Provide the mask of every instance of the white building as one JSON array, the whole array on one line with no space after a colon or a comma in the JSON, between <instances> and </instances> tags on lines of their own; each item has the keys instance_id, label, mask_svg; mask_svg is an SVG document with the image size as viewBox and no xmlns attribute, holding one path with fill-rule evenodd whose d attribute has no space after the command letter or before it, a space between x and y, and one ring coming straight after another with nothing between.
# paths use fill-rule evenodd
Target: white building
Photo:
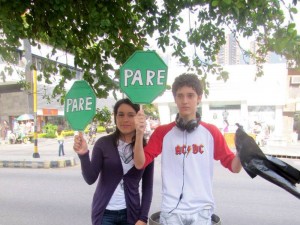
<instances>
[{"instance_id":1,"label":"white building","mask_svg":"<svg viewBox=\"0 0 300 225\"><path fill-rule=\"evenodd\" d=\"M230 131L235 132L236 128L235 123L239 123L243 125L246 130L251 131L255 120L260 122L264 125L268 126L271 130L273 140L289 140L293 131L293 116L285 116L284 110L288 101L288 96L289 82L288 71L285 64L264 64L264 76L255 79L256 69L255 65L233 65L225 66L224 69L229 72L229 78L226 83L222 80L216 80L212 74L208 81L210 84L208 97L203 96L201 104L199 106L199 111L202 116L202 120L206 122L213 123L221 129L223 128L223 114L225 110L228 112L228 119L230 126ZM171 90L167 90L163 95L157 98L154 102L158 107L161 123L165 124L173 121L177 113L177 109L172 94ZM169 72L168 76L174 78L179 74L174 75Z\"/></svg>"}]
</instances>

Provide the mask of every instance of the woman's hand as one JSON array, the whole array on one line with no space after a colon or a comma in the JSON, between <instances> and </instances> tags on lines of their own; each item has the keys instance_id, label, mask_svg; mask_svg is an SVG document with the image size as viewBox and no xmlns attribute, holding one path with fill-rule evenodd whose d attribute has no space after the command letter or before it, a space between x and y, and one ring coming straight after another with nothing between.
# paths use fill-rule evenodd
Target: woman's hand
<instances>
[{"instance_id":1,"label":"woman's hand","mask_svg":"<svg viewBox=\"0 0 300 225\"><path fill-rule=\"evenodd\" d=\"M139 220L134 224L137 225L148 225L146 223L140 220Z\"/></svg>"},{"instance_id":2,"label":"woman's hand","mask_svg":"<svg viewBox=\"0 0 300 225\"><path fill-rule=\"evenodd\" d=\"M146 126L146 117L144 113L143 109L140 109L135 117L135 126L137 135L144 135L144 133Z\"/></svg>"},{"instance_id":3,"label":"woman's hand","mask_svg":"<svg viewBox=\"0 0 300 225\"><path fill-rule=\"evenodd\" d=\"M80 131L78 135L75 135L74 139L74 143L73 148L76 153L80 155L83 155L87 153L88 151L88 147L86 141L83 136L83 133L81 132Z\"/></svg>"}]
</instances>

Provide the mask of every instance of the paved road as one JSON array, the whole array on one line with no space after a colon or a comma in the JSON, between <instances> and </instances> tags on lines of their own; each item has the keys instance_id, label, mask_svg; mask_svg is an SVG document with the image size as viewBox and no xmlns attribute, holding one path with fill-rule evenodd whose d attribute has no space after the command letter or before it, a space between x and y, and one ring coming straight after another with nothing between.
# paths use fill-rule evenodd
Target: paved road
<instances>
[{"instance_id":1,"label":"paved road","mask_svg":"<svg viewBox=\"0 0 300 225\"><path fill-rule=\"evenodd\" d=\"M80 164L73 167L53 169L34 169L12 168L0 168L0 225L77 225L90 224L90 210L93 193L95 189L95 184L90 186L86 184L82 178L80 170ZM260 178L251 179L244 171L239 174L232 174L216 163L215 167L214 190L217 208L216 212L221 218L224 225L269 225L300 224L299 212L300 206L300 201L289 193L278 187L271 184ZM156 161L154 194L150 214L154 213L160 209L160 168L159 159Z\"/></svg>"},{"instance_id":2,"label":"paved road","mask_svg":"<svg viewBox=\"0 0 300 225\"><path fill-rule=\"evenodd\" d=\"M90 208L95 185L90 186L86 184L82 178L79 164L72 167L48 169L0 168L0 225L75 225L90 224ZM214 192L216 201L216 212L221 218L224 225L247 225L251 224L264 225L300 224L300 219L299 215L300 203L299 199L282 189L259 177L252 179L243 171L239 174L232 174L216 162L215 165ZM150 215L155 212L159 211L161 198L160 193L161 184L160 169L160 157L155 160L155 182L153 200L150 211ZM17 146L0 146L0 155L23 155L32 156L33 150L33 145L19 145ZM41 157L57 157L58 146L55 140L48 140L44 139L39 142L39 150ZM68 138L65 143L66 151L67 156L77 157L72 148L72 138ZM296 159L283 159L292 165L300 169L300 160ZM297 151L297 146L293 150Z\"/></svg>"},{"instance_id":3,"label":"paved road","mask_svg":"<svg viewBox=\"0 0 300 225\"><path fill-rule=\"evenodd\" d=\"M83 180L80 171L80 166L52 169L36 169L14 168L0 168L0 225L77 225L90 224L90 207L95 186L88 186Z\"/></svg>"}]
</instances>

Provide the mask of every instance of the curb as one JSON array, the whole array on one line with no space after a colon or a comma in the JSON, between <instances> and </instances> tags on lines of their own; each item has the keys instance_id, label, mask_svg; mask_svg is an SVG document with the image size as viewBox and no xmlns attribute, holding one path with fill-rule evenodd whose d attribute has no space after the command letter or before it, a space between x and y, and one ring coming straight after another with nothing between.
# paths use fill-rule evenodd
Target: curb
<instances>
[{"instance_id":1,"label":"curb","mask_svg":"<svg viewBox=\"0 0 300 225\"><path fill-rule=\"evenodd\" d=\"M294 156L288 155L274 154L266 154L264 155L269 155L277 158L281 158L294 159L300 159L300 156Z\"/></svg>"},{"instance_id":2,"label":"curb","mask_svg":"<svg viewBox=\"0 0 300 225\"><path fill-rule=\"evenodd\" d=\"M6 159L0 160L0 168L42 168L46 169L55 168L62 168L69 167L77 165L76 164L75 158L71 157L67 158L69 159L50 160L36 159L30 159L10 160L4 160Z\"/></svg>"}]
</instances>

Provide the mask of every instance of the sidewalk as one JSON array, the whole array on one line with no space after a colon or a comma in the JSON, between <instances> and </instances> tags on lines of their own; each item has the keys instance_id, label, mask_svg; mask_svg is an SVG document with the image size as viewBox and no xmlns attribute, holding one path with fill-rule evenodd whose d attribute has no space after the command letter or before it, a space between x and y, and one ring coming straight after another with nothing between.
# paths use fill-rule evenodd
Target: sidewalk
<instances>
[{"instance_id":1,"label":"sidewalk","mask_svg":"<svg viewBox=\"0 0 300 225\"><path fill-rule=\"evenodd\" d=\"M8 144L0 144L0 167L13 168L61 168L74 166L78 163L78 158L77 154L73 150L73 137L66 137L64 145L65 149L66 156L60 157L57 154L58 150L57 141L54 139L38 139L38 146L40 158L33 158L34 146L33 144L16 144L12 145ZM296 159L300 159L300 140L296 143L292 143L284 145L268 145L261 148L263 152L267 155L272 155L278 158ZM97 139L104 134L98 134ZM90 150L94 146L89 146ZM231 149L234 151L236 149Z\"/></svg>"},{"instance_id":2,"label":"sidewalk","mask_svg":"<svg viewBox=\"0 0 300 225\"><path fill-rule=\"evenodd\" d=\"M66 137L64 145L65 152L65 156L58 156L58 142L54 139L38 139L38 146L37 146L39 158L33 158L34 148L34 143L24 144L0 144L0 168L42 168L46 169L53 168L61 168L74 166L77 164L76 161L77 156L72 147L73 141L73 137Z\"/></svg>"},{"instance_id":3,"label":"sidewalk","mask_svg":"<svg viewBox=\"0 0 300 225\"><path fill-rule=\"evenodd\" d=\"M266 155L272 155L278 158L283 158L296 159L300 159L300 141L299 141L295 143L291 143L284 145L269 145L261 148Z\"/></svg>"}]
</instances>

